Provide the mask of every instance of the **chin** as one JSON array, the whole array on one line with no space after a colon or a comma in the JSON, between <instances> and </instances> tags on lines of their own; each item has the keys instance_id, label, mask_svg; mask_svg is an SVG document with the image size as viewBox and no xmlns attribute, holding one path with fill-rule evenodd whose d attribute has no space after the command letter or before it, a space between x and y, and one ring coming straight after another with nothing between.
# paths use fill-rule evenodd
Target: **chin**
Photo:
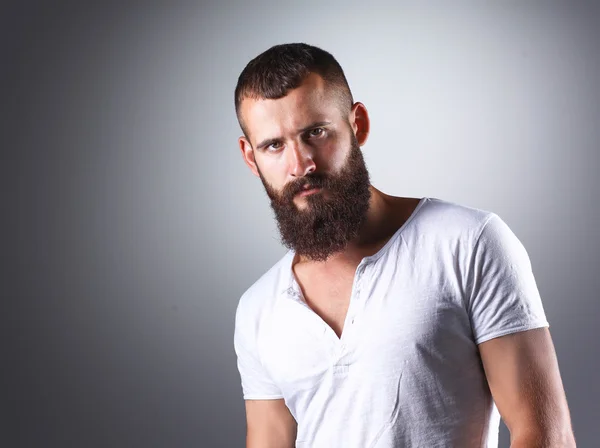
<instances>
[{"instance_id":1,"label":"chin","mask_svg":"<svg viewBox=\"0 0 600 448\"><path fill-rule=\"evenodd\" d=\"M294 203L298 211L302 211L308 209L310 206L309 202L300 198L296 199L298 200L294 200Z\"/></svg>"},{"instance_id":2,"label":"chin","mask_svg":"<svg viewBox=\"0 0 600 448\"><path fill-rule=\"evenodd\" d=\"M294 198L294 203L298 209L305 209L314 204L325 201L324 195L323 197L321 193L315 193L308 196L302 196Z\"/></svg>"}]
</instances>

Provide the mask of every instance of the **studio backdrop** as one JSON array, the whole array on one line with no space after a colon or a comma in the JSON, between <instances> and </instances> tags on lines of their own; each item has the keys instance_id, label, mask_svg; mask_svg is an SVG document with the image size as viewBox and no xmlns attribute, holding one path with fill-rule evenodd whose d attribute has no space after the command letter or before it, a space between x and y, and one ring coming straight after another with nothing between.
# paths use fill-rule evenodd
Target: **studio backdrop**
<instances>
[{"instance_id":1,"label":"studio backdrop","mask_svg":"<svg viewBox=\"0 0 600 448\"><path fill-rule=\"evenodd\" d=\"M434 197L495 212L506 221L528 250L554 341L579 447L596 447L600 409L598 323L600 316L600 248L598 200L600 196L600 13L594 2L472 1L444 2L330 2L127 2L113 5L102 2L12 2L0 10L2 144L2 281L0 445L13 448L242 447L245 435L244 405L233 345L234 314L240 295L284 253L263 186L244 164L236 139L241 134L234 112L233 94L238 75L249 60L274 44L305 41L331 52L343 66L355 99L366 104L372 121L371 135L363 150L374 186L388 194L412 197ZM500 447L509 447L508 431L501 427Z\"/></svg>"}]
</instances>

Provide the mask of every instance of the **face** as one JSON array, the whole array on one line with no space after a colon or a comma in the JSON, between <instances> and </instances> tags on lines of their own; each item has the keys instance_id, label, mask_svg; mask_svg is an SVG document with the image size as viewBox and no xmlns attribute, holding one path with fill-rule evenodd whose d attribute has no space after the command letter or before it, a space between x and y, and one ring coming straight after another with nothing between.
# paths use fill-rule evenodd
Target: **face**
<instances>
[{"instance_id":1,"label":"face","mask_svg":"<svg viewBox=\"0 0 600 448\"><path fill-rule=\"evenodd\" d=\"M362 104L356 103L349 112L344 113L335 94L318 75L310 75L300 87L289 92L286 97L276 100L243 100L241 114L249 138L240 137L240 145L246 162L255 174L259 176L271 201L283 244L310 260L324 261L332 254L343 250L347 243L356 237L366 218L370 200L369 178L360 147L366 140L368 133L368 117Z\"/></svg>"}]
</instances>

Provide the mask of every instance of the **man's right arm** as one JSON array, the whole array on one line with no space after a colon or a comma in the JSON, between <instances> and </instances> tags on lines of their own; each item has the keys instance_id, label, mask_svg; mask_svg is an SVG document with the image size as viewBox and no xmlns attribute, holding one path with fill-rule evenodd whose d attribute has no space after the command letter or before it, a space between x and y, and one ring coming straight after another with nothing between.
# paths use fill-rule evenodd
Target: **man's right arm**
<instances>
[{"instance_id":1,"label":"man's right arm","mask_svg":"<svg viewBox=\"0 0 600 448\"><path fill-rule=\"evenodd\" d=\"M294 448L295 444L297 425L294 418L285 404L284 399L266 399L262 400L245 400L247 427L246 448Z\"/></svg>"}]
</instances>

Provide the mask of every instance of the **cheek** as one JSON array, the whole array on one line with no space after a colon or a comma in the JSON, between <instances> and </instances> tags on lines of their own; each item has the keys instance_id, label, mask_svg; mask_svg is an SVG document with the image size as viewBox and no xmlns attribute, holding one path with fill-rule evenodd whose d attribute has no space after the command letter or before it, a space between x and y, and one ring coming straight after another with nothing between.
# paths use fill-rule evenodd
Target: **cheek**
<instances>
[{"instance_id":1,"label":"cheek","mask_svg":"<svg viewBox=\"0 0 600 448\"><path fill-rule=\"evenodd\" d=\"M343 145L338 142L336 143L332 143L323 147L319 154L322 156L322 166L325 171L330 172L338 172L342 169L345 164L346 159L348 154L348 149Z\"/></svg>"},{"instance_id":2,"label":"cheek","mask_svg":"<svg viewBox=\"0 0 600 448\"><path fill-rule=\"evenodd\" d=\"M262 157L256 160L257 165L259 168L263 178L275 189L280 190L286 181L287 175L287 167L285 157Z\"/></svg>"},{"instance_id":3,"label":"cheek","mask_svg":"<svg viewBox=\"0 0 600 448\"><path fill-rule=\"evenodd\" d=\"M337 150L334 154L334 156L332 162L332 166L331 168L337 172L340 172L345 165L348 154L348 150L343 148L337 148Z\"/></svg>"},{"instance_id":4,"label":"cheek","mask_svg":"<svg viewBox=\"0 0 600 448\"><path fill-rule=\"evenodd\" d=\"M345 164L351 145L351 143L348 138L340 133L332 133L329 137L321 142L318 146L316 154L318 158L317 163L320 163L323 170L330 172L339 172Z\"/></svg>"}]
</instances>

